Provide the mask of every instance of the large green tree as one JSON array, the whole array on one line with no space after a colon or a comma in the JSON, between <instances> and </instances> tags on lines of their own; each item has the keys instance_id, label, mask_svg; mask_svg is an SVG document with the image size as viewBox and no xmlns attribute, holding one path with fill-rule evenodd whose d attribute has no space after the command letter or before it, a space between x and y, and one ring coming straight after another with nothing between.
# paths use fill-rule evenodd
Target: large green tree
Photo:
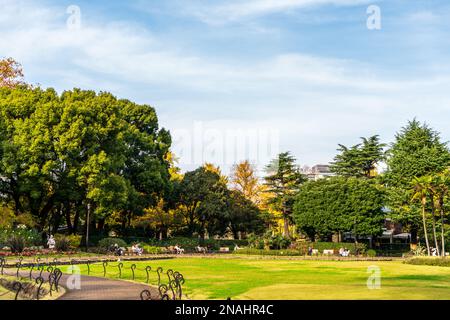
<instances>
[{"instance_id":1,"label":"large green tree","mask_svg":"<svg viewBox=\"0 0 450 320\"><path fill-rule=\"evenodd\" d=\"M416 120L411 121L396 134L395 140L390 147L387 153L387 170L383 178L388 191L388 204L391 211L391 217L402 223L411 232L412 242L417 243L417 236L419 231L425 232L423 225L422 212L422 207L420 203L412 202L410 191L413 179L428 175L432 175L440 173L450 165L450 153L446 143L442 142L439 133L435 131L427 125L423 124Z\"/></svg>"},{"instance_id":2,"label":"large green tree","mask_svg":"<svg viewBox=\"0 0 450 320\"><path fill-rule=\"evenodd\" d=\"M227 209L228 189L218 173L208 170L203 166L193 171L187 172L184 176L180 186L180 201L185 207L185 216L189 235L192 235L197 232L203 240L207 233L212 234L224 232L227 226L226 222L223 218L224 213Z\"/></svg>"},{"instance_id":3,"label":"large green tree","mask_svg":"<svg viewBox=\"0 0 450 320\"><path fill-rule=\"evenodd\" d=\"M244 234L248 233L263 234L265 227L265 220L259 208L240 191L234 190L230 192L226 213L227 212L226 218L229 222L229 228L236 240Z\"/></svg>"},{"instance_id":4,"label":"large green tree","mask_svg":"<svg viewBox=\"0 0 450 320\"><path fill-rule=\"evenodd\" d=\"M364 177L369 178L373 177L376 166L378 164L384 160L384 150L385 144L382 144L379 140L379 136L375 135L368 138L361 138L362 142L351 147L347 147L340 144L338 149L339 153L334 159L334 161L331 166L331 171L341 176L348 177Z\"/></svg>"},{"instance_id":5,"label":"large green tree","mask_svg":"<svg viewBox=\"0 0 450 320\"><path fill-rule=\"evenodd\" d=\"M64 220L72 233L78 230L80 219L86 221L86 213L91 212L91 223L102 230L106 216L119 212L125 224L129 223L132 215L142 213L144 208L155 204L159 196L164 193L169 179L168 164L165 158L171 143L170 134L163 129L159 129L155 109L146 105L138 105L127 100L119 100L110 94L76 89L58 95L53 89L47 89L18 87L14 88L0 88L0 172L1 178L0 191L4 204L11 205L16 215L28 211L37 219L40 229L51 225L55 230Z\"/></svg>"},{"instance_id":6,"label":"large green tree","mask_svg":"<svg viewBox=\"0 0 450 320\"><path fill-rule=\"evenodd\" d=\"M296 197L294 208L294 217L297 227L306 234L313 240L317 237L323 239L329 239L333 233L351 232L357 236L375 236L380 235L382 231L385 214L383 210L384 202L384 193L381 187L373 180L356 178L352 177L348 178L342 177L330 177L332 178L323 179L316 181L311 181L304 184Z\"/></svg>"},{"instance_id":7,"label":"large green tree","mask_svg":"<svg viewBox=\"0 0 450 320\"><path fill-rule=\"evenodd\" d=\"M306 178L301 174L299 169L295 162L297 160L288 152L279 154L266 168L267 174L265 178L265 184L267 188L266 192L273 194L273 197L270 197L269 204L276 210L281 212L282 214L284 228L283 229L283 236L290 238L290 234L289 227L292 222L292 209L295 195L299 190L302 183L306 181Z\"/></svg>"}]
</instances>

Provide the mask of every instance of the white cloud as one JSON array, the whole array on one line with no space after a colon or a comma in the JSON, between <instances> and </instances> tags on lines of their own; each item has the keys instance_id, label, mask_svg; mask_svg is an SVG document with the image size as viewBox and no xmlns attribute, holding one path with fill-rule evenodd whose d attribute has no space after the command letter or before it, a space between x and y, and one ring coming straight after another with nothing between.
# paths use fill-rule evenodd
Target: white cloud
<instances>
[{"instance_id":1,"label":"white cloud","mask_svg":"<svg viewBox=\"0 0 450 320\"><path fill-rule=\"evenodd\" d=\"M197 10L190 12L208 24L216 25L239 20L246 18L256 17L274 13L285 12L312 7L329 6L349 6L360 5L370 3L370 0L234 0L216 5L209 5L197 7Z\"/></svg>"},{"instance_id":2,"label":"white cloud","mask_svg":"<svg viewBox=\"0 0 450 320\"><path fill-rule=\"evenodd\" d=\"M393 72L388 75L373 65L362 62L309 55L301 53L279 53L271 57L240 60L226 57L212 57L201 52L186 54L187 50L174 44L142 27L119 22L93 23L83 20L81 30L73 31L67 30L65 7L40 7L32 3L0 0L3 10L0 11L1 55L14 57L24 63L26 75L36 82L62 90L76 86L90 89L111 91L120 96L147 103L155 103L162 124L170 129L192 129L192 122L201 121L223 132L230 128L239 129L254 129L272 127L280 132L280 148L292 150L305 163L325 162L331 160L337 143L356 143L355 137L384 132L383 139L391 139L394 131L407 120L417 116L423 120L434 119L438 129L447 131L442 113L447 112L450 101L448 94L450 79L444 72L413 77ZM311 5L311 1L261 1L259 8L253 0L245 6L232 6L236 1L220 12L228 12L228 16L240 17ZM357 4L363 1L323 1L322 4L344 5Z\"/></svg>"}]
</instances>

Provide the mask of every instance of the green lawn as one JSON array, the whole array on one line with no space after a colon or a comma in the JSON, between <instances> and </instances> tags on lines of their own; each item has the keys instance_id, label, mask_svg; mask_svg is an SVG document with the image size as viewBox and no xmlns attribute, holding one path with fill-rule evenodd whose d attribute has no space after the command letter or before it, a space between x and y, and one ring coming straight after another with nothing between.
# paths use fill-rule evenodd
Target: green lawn
<instances>
[{"instance_id":1,"label":"green lawn","mask_svg":"<svg viewBox=\"0 0 450 320\"><path fill-rule=\"evenodd\" d=\"M50 288L48 283L45 283L42 285L42 289L46 289L48 293L44 296L40 295L40 300L52 300L56 299L65 292L63 291L65 290L61 290L58 292L53 292L52 296L49 295L48 292ZM11 291L0 285L0 300L14 300L16 295L16 292ZM15 277L3 275L0 275L0 279L10 281L8 282L13 282L17 280ZM23 278L19 280L24 284L30 283L29 279ZM22 300L25 298L21 295L19 295L18 300ZM26 299L30 299L29 295L25 296ZM33 299L35 298L33 294Z\"/></svg>"},{"instance_id":2,"label":"green lawn","mask_svg":"<svg viewBox=\"0 0 450 320\"><path fill-rule=\"evenodd\" d=\"M3 300L13 300L15 296L15 294L14 293L6 289L1 286L0 287L0 301Z\"/></svg>"},{"instance_id":3,"label":"green lawn","mask_svg":"<svg viewBox=\"0 0 450 320\"><path fill-rule=\"evenodd\" d=\"M250 258L218 258L214 259L200 258L181 258L137 263L136 281L145 281L144 266L149 265L153 267L161 266L165 271L171 269L181 272L186 280L185 287L187 293L191 299L224 299L228 297L235 299L450 299L450 268L429 266L404 265L401 261L325 261L266 259L262 260ZM367 286L367 267L377 265L381 270L381 288L369 290ZM122 279L131 279L130 262L124 262L124 268L122 272ZM103 269L101 265L91 265L91 275L102 275ZM110 264L107 276L113 278L118 278L117 268ZM84 265L81 270L85 275L88 268ZM157 278L155 273L151 273L153 283Z\"/></svg>"}]
</instances>

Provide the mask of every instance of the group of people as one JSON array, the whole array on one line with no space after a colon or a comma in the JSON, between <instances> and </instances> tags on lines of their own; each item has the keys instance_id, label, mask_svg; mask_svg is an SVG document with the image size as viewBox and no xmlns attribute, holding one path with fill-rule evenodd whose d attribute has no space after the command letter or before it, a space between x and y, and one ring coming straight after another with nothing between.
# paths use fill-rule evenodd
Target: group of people
<instances>
[{"instance_id":1,"label":"group of people","mask_svg":"<svg viewBox=\"0 0 450 320\"><path fill-rule=\"evenodd\" d=\"M110 251L116 255L116 256L120 256L119 257L124 255L126 250L125 248L121 247L120 248L117 243L113 245ZM131 248L131 252L134 254L141 256L144 252L143 248L141 248L139 244L133 244Z\"/></svg>"},{"instance_id":2,"label":"group of people","mask_svg":"<svg viewBox=\"0 0 450 320\"><path fill-rule=\"evenodd\" d=\"M346 248L340 248L339 251L339 255L343 257L348 257L350 253L350 250Z\"/></svg>"},{"instance_id":3,"label":"group of people","mask_svg":"<svg viewBox=\"0 0 450 320\"><path fill-rule=\"evenodd\" d=\"M350 254L350 250L346 248L340 248L339 251L339 256L346 257L348 257ZM308 255L310 256L314 255L318 255L318 250L316 249L311 248L313 247L308 247ZM328 254L327 251L328 251L332 252L330 254L334 253L333 252L333 250L324 250L324 254Z\"/></svg>"},{"instance_id":4,"label":"group of people","mask_svg":"<svg viewBox=\"0 0 450 320\"><path fill-rule=\"evenodd\" d=\"M178 245L176 245L175 247L174 245L174 249L176 253L177 254L183 254L185 250Z\"/></svg>"}]
</instances>

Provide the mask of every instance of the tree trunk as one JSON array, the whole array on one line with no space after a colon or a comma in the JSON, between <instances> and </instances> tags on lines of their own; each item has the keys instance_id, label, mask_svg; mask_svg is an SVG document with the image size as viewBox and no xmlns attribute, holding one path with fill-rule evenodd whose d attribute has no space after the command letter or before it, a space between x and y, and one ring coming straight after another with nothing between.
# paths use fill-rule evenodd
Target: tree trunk
<instances>
[{"instance_id":1,"label":"tree trunk","mask_svg":"<svg viewBox=\"0 0 450 320\"><path fill-rule=\"evenodd\" d=\"M89 230L91 215L91 207L90 203L87 203L86 212L86 235L85 239L86 245L86 249L88 249L89 245L89 234L90 230Z\"/></svg>"},{"instance_id":2,"label":"tree trunk","mask_svg":"<svg viewBox=\"0 0 450 320\"><path fill-rule=\"evenodd\" d=\"M445 249L445 229L444 220L445 222L444 213L444 209L443 204L442 204L440 212L441 220L441 246L442 244L441 252L441 256L444 257L445 257L446 250Z\"/></svg>"},{"instance_id":3,"label":"tree trunk","mask_svg":"<svg viewBox=\"0 0 450 320\"><path fill-rule=\"evenodd\" d=\"M58 208L54 210L53 219L53 228L55 234L57 232L61 222L63 215L63 206L64 205L60 204L59 208Z\"/></svg>"},{"instance_id":4,"label":"tree trunk","mask_svg":"<svg viewBox=\"0 0 450 320\"><path fill-rule=\"evenodd\" d=\"M411 237L411 244L416 245L417 245L418 241L418 231L416 226L412 226L414 227L411 227L410 231Z\"/></svg>"},{"instance_id":5,"label":"tree trunk","mask_svg":"<svg viewBox=\"0 0 450 320\"><path fill-rule=\"evenodd\" d=\"M74 234L75 232L71 219L71 214L70 205L69 203L65 203L64 206L64 214L66 222L68 229L69 234Z\"/></svg>"},{"instance_id":6,"label":"tree trunk","mask_svg":"<svg viewBox=\"0 0 450 320\"><path fill-rule=\"evenodd\" d=\"M283 223L284 225L283 236L289 239L290 239L289 222L289 218L288 220L287 214L285 209L283 209Z\"/></svg>"},{"instance_id":7,"label":"tree trunk","mask_svg":"<svg viewBox=\"0 0 450 320\"><path fill-rule=\"evenodd\" d=\"M423 221L424 235L427 249L427 253L429 257L431 255L429 243L428 236L428 234L426 222L425 208L425 204L422 204L422 217Z\"/></svg>"},{"instance_id":8,"label":"tree trunk","mask_svg":"<svg viewBox=\"0 0 450 320\"><path fill-rule=\"evenodd\" d=\"M433 230L433 235L434 239L435 247L437 251L437 255L440 256L440 251L438 242L437 238L436 227L436 223L434 213L433 216L432 226Z\"/></svg>"},{"instance_id":9,"label":"tree trunk","mask_svg":"<svg viewBox=\"0 0 450 320\"><path fill-rule=\"evenodd\" d=\"M436 228L436 223L435 206L434 197L432 197L431 200L432 220L433 237L434 239L435 247L437 251L437 255L440 256L439 244L438 244Z\"/></svg>"},{"instance_id":10,"label":"tree trunk","mask_svg":"<svg viewBox=\"0 0 450 320\"><path fill-rule=\"evenodd\" d=\"M74 233L77 233L80 219L80 212L82 207L82 203L80 201L80 204L79 202L75 211L75 214L73 223L73 227Z\"/></svg>"}]
</instances>

